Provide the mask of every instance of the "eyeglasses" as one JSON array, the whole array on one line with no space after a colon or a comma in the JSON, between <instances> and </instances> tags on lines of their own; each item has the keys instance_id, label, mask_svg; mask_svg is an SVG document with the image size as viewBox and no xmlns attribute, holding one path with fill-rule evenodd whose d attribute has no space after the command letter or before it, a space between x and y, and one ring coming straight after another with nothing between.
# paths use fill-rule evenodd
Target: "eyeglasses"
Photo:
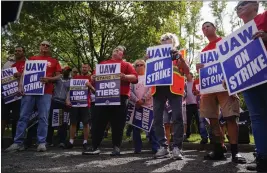
<instances>
[{"instance_id":1,"label":"eyeglasses","mask_svg":"<svg viewBox=\"0 0 267 173\"><path fill-rule=\"evenodd\" d=\"M73 73L78 73L78 71L73 71Z\"/></svg>"},{"instance_id":2,"label":"eyeglasses","mask_svg":"<svg viewBox=\"0 0 267 173\"><path fill-rule=\"evenodd\" d=\"M143 64L137 64L134 66L139 67L141 67L145 65Z\"/></svg>"},{"instance_id":3,"label":"eyeglasses","mask_svg":"<svg viewBox=\"0 0 267 173\"><path fill-rule=\"evenodd\" d=\"M41 44L43 47L47 46L45 47L50 47L50 45L45 44Z\"/></svg>"},{"instance_id":4,"label":"eyeglasses","mask_svg":"<svg viewBox=\"0 0 267 173\"><path fill-rule=\"evenodd\" d=\"M258 3L255 1L244 1L242 2L235 7L236 12L239 8L240 7L242 7L250 3Z\"/></svg>"}]
</instances>

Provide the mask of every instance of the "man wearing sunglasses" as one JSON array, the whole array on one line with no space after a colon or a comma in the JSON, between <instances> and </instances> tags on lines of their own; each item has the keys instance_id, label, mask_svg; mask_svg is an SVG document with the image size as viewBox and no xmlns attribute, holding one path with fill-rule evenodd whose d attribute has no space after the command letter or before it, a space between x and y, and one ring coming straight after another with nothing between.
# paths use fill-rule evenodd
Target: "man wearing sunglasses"
<instances>
[{"instance_id":1,"label":"man wearing sunglasses","mask_svg":"<svg viewBox=\"0 0 267 173\"><path fill-rule=\"evenodd\" d=\"M46 151L46 140L48 128L48 119L51 102L52 95L54 86L52 82L56 81L61 77L60 73L61 69L59 62L55 59L51 57L50 47L50 43L47 41L43 41L40 45L40 52L38 56L34 56L29 58L29 60L46 60L47 64L46 77L40 78L40 81L45 84L44 95L24 95L23 87L22 85L23 73L19 85L19 90L23 96L21 100L20 118L19 119L16 132L16 135L14 139L14 143L10 147L5 150L9 152L23 149L23 144L25 131L27 127L27 124L31 114L34 109L35 104L38 110L38 121L39 121L37 133L37 142L38 144L37 151Z\"/></svg>"},{"instance_id":2,"label":"man wearing sunglasses","mask_svg":"<svg viewBox=\"0 0 267 173\"><path fill-rule=\"evenodd\" d=\"M247 167L248 170L256 170L259 172L267 172L267 135L266 131L267 121L267 94L266 90L267 86L267 83L255 87L242 92L249 111L252 125L252 129L255 141L256 148L257 154L256 159L256 163L252 164ZM265 46L267 49L267 11L261 14L256 14L258 13L259 3L254 1L240 1L235 8L237 13L238 17L242 19L244 23L248 23L249 21L254 20L256 24L259 31L253 34L254 39L262 38Z\"/></svg>"}]
</instances>

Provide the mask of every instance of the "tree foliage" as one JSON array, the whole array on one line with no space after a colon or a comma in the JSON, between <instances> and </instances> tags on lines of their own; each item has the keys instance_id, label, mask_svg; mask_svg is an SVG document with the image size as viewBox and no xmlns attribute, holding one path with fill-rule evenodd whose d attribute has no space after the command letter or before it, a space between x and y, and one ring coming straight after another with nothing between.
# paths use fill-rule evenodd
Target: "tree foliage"
<instances>
[{"instance_id":1,"label":"tree foliage","mask_svg":"<svg viewBox=\"0 0 267 173\"><path fill-rule=\"evenodd\" d=\"M159 44L159 36L165 32L172 32L177 34L181 40L182 46L185 46L185 41L181 36L181 29L185 24L185 20L178 20L185 17L187 12L186 7L186 1L168 2L143 2L139 1L135 2L119 1L95 1L81 2L71 1L67 2L55 1L25 1L23 7L19 22L11 24L8 27L2 34L2 50L9 51L13 49L15 45L22 45L26 48L28 57L38 53L40 41L47 40L52 43L52 50L53 56L58 58L61 62L80 69L82 63L88 63L92 68L96 63L109 58L113 48L119 45L124 45L127 49L127 57L129 61L133 61L138 58L142 58L145 54L145 51L148 46ZM176 18L171 17L176 16Z\"/></svg>"},{"instance_id":2,"label":"tree foliage","mask_svg":"<svg viewBox=\"0 0 267 173\"><path fill-rule=\"evenodd\" d=\"M227 3L226 0L219 1L215 0L216 1L211 1L209 5L210 6L212 10L212 14L215 18L215 24L217 29L217 33L218 35L223 37L225 36L225 32L223 26L223 22L224 16L226 16L227 15L226 10Z\"/></svg>"}]
</instances>

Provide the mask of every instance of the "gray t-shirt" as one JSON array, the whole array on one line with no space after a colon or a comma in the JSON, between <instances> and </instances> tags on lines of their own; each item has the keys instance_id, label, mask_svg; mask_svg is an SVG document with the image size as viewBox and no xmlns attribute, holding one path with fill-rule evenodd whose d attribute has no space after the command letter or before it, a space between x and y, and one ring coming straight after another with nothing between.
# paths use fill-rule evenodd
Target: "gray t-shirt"
<instances>
[{"instance_id":1,"label":"gray t-shirt","mask_svg":"<svg viewBox=\"0 0 267 173\"><path fill-rule=\"evenodd\" d=\"M66 103L65 102L67 95L68 92L70 87L70 79L64 79L61 77L60 79L55 82L54 92L53 97L53 99L58 101L62 102Z\"/></svg>"}]
</instances>

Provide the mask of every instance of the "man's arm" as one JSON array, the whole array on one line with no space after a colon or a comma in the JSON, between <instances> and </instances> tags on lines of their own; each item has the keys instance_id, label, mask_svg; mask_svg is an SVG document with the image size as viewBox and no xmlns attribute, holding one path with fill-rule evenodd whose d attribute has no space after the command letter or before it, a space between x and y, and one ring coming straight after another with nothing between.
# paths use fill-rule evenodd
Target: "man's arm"
<instances>
[{"instance_id":1,"label":"man's arm","mask_svg":"<svg viewBox=\"0 0 267 173\"><path fill-rule=\"evenodd\" d=\"M24 71L21 75L20 80L19 78L19 83L18 90L21 95L24 95L23 80L24 75Z\"/></svg>"},{"instance_id":2,"label":"man's arm","mask_svg":"<svg viewBox=\"0 0 267 173\"><path fill-rule=\"evenodd\" d=\"M121 79L123 80L131 83L134 84L138 83L138 75L133 66L129 63L127 65L127 69L126 74L121 73Z\"/></svg>"},{"instance_id":3,"label":"man's arm","mask_svg":"<svg viewBox=\"0 0 267 173\"><path fill-rule=\"evenodd\" d=\"M182 69L184 74L186 75L189 74L190 70L188 65L184 59L182 58L180 58L178 59L179 63L178 61L178 66Z\"/></svg>"}]
</instances>

